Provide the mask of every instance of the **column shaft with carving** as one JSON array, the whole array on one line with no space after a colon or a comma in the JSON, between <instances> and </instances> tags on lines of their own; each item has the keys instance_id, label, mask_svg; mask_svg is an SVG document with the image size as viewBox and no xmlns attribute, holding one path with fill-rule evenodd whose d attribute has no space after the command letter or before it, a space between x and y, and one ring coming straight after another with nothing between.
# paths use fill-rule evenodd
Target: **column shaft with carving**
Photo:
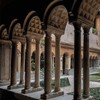
<instances>
[{"instance_id":1,"label":"column shaft with carving","mask_svg":"<svg viewBox=\"0 0 100 100\"><path fill-rule=\"evenodd\" d=\"M74 100L81 100L81 24L78 22L74 22L73 24L75 29L74 42Z\"/></svg>"},{"instance_id":2,"label":"column shaft with carving","mask_svg":"<svg viewBox=\"0 0 100 100\"><path fill-rule=\"evenodd\" d=\"M84 28L84 40L83 53L83 98L88 98L89 96L89 28L85 27Z\"/></svg>"}]
</instances>

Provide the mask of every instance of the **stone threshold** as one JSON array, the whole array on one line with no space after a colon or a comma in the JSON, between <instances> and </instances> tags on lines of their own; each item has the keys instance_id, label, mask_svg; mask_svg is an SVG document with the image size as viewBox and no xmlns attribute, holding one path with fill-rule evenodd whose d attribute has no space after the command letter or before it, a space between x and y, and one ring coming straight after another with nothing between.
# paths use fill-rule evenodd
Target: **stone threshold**
<instances>
[{"instance_id":1,"label":"stone threshold","mask_svg":"<svg viewBox=\"0 0 100 100\"><path fill-rule=\"evenodd\" d=\"M36 88L32 87L28 89L24 89L21 91L23 94L35 92L43 90L43 88L42 87L38 87Z\"/></svg>"},{"instance_id":2,"label":"stone threshold","mask_svg":"<svg viewBox=\"0 0 100 100\"><path fill-rule=\"evenodd\" d=\"M48 99L61 96L65 94L64 93L63 91L59 91L57 92L53 92L49 94L43 94L41 95L41 99Z\"/></svg>"}]
</instances>

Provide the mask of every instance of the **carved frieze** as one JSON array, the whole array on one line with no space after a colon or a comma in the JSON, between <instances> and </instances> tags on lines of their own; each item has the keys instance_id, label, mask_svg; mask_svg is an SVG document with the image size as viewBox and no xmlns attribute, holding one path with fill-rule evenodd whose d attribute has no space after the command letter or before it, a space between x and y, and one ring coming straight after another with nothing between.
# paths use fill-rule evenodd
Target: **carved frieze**
<instances>
[{"instance_id":1,"label":"carved frieze","mask_svg":"<svg viewBox=\"0 0 100 100\"><path fill-rule=\"evenodd\" d=\"M35 33L39 34L43 34L43 32L41 22L39 17L38 16L34 16L30 21L28 26L28 30L30 33L31 31L33 35Z\"/></svg>"},{"instance_id":2,"label":"carved frieze","mask_svg":"<svg viewBox=\"0 0 100 100\"><path fill-rule=\"evenodd\" d=\"M18 21L19 20L15 19L11 22L9 29L10 38L12 41L16 41L25 42L25 37L23 35L23 31L21 25Z\"/></svg>"},{"instance_id":3,"label":"carved frieze","mask_svg":"<svg viewBox=\"0 0 100 100\"><path fill-rule=\"evenodd\" d=\"M100 2L99 4L97 0L83 0L81 4L79 9L78 20L82 22L83 23L87 24L89 26L93 26L94 24L94 22L98 8L100 7Z\"/></svg>"},{"instance_id":4,"label":"carved frieze","mask_svg":"<svg viewBox=\"0 0 100 100\"><path fill-rule=\"evenodd\" d=\"M13 29L13 36L22 36L23 35L21 25L20 23L17 23Z\"/></svg>"}]
</instances>

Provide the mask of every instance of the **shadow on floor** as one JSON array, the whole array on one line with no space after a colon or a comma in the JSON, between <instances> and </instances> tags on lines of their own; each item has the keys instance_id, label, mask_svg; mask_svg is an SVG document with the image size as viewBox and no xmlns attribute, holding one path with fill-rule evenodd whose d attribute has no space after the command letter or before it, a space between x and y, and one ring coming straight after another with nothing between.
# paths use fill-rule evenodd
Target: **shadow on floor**
<instances>
[{"instance_id":1,"label":"shadow on floor","mask_svg":"<svg viewBox=\"0 0 100 100\"><path fill-rule=\"evenodd\" d=\"M9 91L2 89L0 89L0 100L39 100L37 99L33 99L35 98L28 97L24 95L12 92L13 91Z\"/></svg>"}]
</instances>

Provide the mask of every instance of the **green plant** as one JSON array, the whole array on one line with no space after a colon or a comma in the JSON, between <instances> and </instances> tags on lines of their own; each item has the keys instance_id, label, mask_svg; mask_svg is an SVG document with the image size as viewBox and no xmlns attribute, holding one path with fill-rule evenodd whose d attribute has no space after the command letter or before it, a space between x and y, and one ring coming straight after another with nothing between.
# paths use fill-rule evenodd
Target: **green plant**
<instances>
[{"instance_id":1,"label":"green plant","mask_svg":"<svg viewBox=\"0 0 100 100\"><path fill-rule=\"evenodd\" d=\"M35 63L33 59L31 59L31 70L34 71L35 69Z\"/></svg>"}]
</instances>

